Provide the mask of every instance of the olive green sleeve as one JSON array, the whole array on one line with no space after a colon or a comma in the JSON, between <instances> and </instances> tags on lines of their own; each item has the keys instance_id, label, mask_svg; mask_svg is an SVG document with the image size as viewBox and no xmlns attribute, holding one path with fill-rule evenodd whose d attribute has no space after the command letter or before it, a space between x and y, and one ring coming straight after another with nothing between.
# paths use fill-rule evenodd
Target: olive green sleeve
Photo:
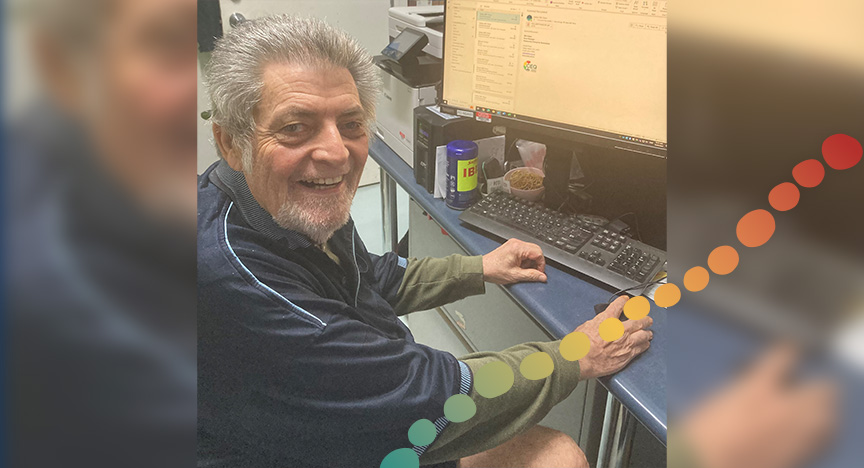
<instances>
[{"instance_id":1,"label":"olive green sleeve","mask_svg":"<svg viewBox=\"0 0 864 468\"><path fill-rule=\"evenodd\" d=\"M578 361L567 361L559 353L560 341L547 342L531 342L517 345L500 352L481 352L471 354L458 359L468 365L474 377L472 388L469 394L476 406L476 414L468 420L460 423L451 422L421 456L421 464L430 464L457 459L493 448L534 426L547 415L554 406L571 394L579 382L580 374ZM502 395L492 398L486 398L477 394L477 370L494 361L504 361L513 371L515 379L512 388ZM524 378L519 370L523 358L538 352L545 352L553 358L554 370L548 377L534 381Z\"/></svg>"},{"instance_id":2,"label":"olive green sleeve","mask_svg":"<svg viewBox=\"0 0 864 468\"><path fill-rule=\"evenodd\" d=\"M672 430L668 432L667 445L667 466L670 468L697 468L701 466L696 456L686 438L678 431Z\"/></svg>"},{"instance_id":3,"label":"olive green sleeve","mask_svg":"<svg viewBox=\"0 0 864 468\"><path fill-rule=\"evenodd\" d=\"M411 312L432 309L474 295L485 293L485 285L483 275L482 256L472 256L452 255L444 258L409 259L401 286L398 291L394 308L397 315L404 315Z\"/></svg>"}]
</instances>

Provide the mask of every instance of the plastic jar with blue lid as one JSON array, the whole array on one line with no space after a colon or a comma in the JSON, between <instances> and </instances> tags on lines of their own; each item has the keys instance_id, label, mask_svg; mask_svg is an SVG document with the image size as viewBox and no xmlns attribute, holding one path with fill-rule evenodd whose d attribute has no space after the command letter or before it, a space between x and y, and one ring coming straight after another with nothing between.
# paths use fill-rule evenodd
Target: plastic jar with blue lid
<instances>
[{"instance_id":1,"label":"plastic jar with blue lid","mask_svg":"<svg viewBox=\"0 0 864 468\"><path fill-rule=\"evenodd\" d=\"M478 166L477 162L478 148L476 142L465 140L453 140L447 146L446 196L445 201L448 206L454 209L463 210L469 207L476 199L478 192Z\"/></svg>"}]
</instances>

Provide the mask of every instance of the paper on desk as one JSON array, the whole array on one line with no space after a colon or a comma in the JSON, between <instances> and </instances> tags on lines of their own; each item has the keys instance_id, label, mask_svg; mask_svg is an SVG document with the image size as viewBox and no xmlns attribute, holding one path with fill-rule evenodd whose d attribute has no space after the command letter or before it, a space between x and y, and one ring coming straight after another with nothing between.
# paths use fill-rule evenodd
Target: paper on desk
<instances>
[{"instance_id":1,"label":"paper on desk","mask_svg":"<svg viewBox=\"0 0 864 468\"><path fill-rule=\"evenodd\" d=\"M505 136L501 135L486 138L478 140L474 140L478 147L478 166L482 168L483 163L492 159L497 159L503 168L505 153ZM446 192L446 171L447 163L446 146L438 146L436 150L435 181L433 195L436 198L445 198Z\"/></svg>"},{"instance_id":2,"label":"paper on desk","mask_svg":"<svg viewBox=\"0 0 864 468\"><path fill-rule=\"evenodd\" d=\"M434 198L445 198L446 190L446 174L447 154L446 145L444 146L438 146L436 149L435 180L433 195Z\"/></svg>"}]
</instances>

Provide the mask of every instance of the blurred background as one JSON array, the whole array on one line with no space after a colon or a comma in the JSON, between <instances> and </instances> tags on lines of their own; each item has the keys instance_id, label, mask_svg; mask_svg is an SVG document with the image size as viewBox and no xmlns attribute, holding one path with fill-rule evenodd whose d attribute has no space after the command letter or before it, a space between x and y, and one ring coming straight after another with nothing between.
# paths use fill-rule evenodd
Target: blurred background
<instances>
[{"instance_id":1,"label":"blurred background","mask_svg":"<svg viewBox=\"0 0 864 468\"><path fill-rule=\"evenodd\" d=\"M710 399L732 398L733 387L748 387L743 369L763 358L773 342L793 343L801 354L800 361L778 370L775 392L754 393L755 407L738 422L738 432L760 424L760 407L768 407L796 389L789 381L816 376L835 386L836 398L814 398L788 411L823 413L827 421L786 421L787 431L812 432L802 439L815 444L794 457L782 458L779 453L796 451L782 444L771 445L769 432L784 433L778 426L752 436L765 438L761 451L775 451L785 463L764 466L855 466L864 454L857 441L864 437L864 409L854 396L864 391L864 238L864 163L843 171L828 168L820 186L802 189L799 205L786 213L770 209L768 192L781 182L793 182L792 167L808 158L822 161L822 141L839 132L864 142L864 29L864 3L846 0L821 2L782 1L732 2L680 2L670 6L668 50L669 80L668 249L671 281L680 284L688 268L707 265L708 254L719 245L731 245L741 254L737 270L726 276L711 274L707 289L697 293L684 292L682 302L669 311L671 349L667 358L670 431L688 432L692 418ZM755 209L768 209L774 216L777 231L765 245L753 248L743 246L736 237L736 225L743 215ZM805 443L788 433L787 444ZM717 446L723 443L719 434L709 434ZM814 440L830 432L826 442Z\"/></svg>"},{"instance_id":2,"label":"blurred background","mask_svg":"<svg viewBox=\"0 0 864 468\"><path fill-rule=\"evenodd\" d=\"M195 463L195 175L203 163L196 152L207 138L201 130L195 0L6 0L4 7L4 253L7 335L7 456L11 466L190 466ZM863 458L864 410L854 396L862 394L864 366L864 163L843 172L828 168L820 186L803 190L797 208L775 215L777 233L761 248L742 247L735 238L735 224L749 210L768 207L767 194L775 185L792 180L791 167L807 158L821 159L821 143L832 134L845 133L864 143L864 3L850 0L681 2L670 5L669 50L669 252L671 281L679 284L687 268L706 264L707 255L718 245L734 245L741 255L739 267L729 276L712 275L707 289L697 294L685 292L682 303L670 310L669 408L680 421L690 421L713 395L721 394L778 338L796 342L804 351L800 373L828 378L840 387L835 431L825 444L782 465L853 466Z\"/></svg>"},{"instance_id":3,"label":"blurred background","mask_svg":"<svg viewBox=\"0 0 864 468\"><path fill-rule=\"evenodd\" d=\"M195 328L196 2L192 0L32 0L5 2L4 131L4 253L8 367L6 381L9 467L191 466L195 463L196 385Z\"/></svg>"}]
</instances>

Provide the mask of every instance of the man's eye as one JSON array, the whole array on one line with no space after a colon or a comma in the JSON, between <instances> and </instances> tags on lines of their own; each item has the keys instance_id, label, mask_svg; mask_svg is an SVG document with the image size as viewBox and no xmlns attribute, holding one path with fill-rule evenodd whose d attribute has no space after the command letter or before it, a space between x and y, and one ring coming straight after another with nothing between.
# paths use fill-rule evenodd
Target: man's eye
<instances>
[{"instance_id":1,"label":"man's eye","mask_svg":"<svg viewBox=\"0 0 864 468\"><path fill-rule=\"evenodd\" d=\"M282 132L287 133L297 133L303 130L304 128L303 124L297 123L293 124L290 124L283 127Z\"/></svg>"},{"instance_id":2,"label":"man's eye","mask_svg":"<svg viewBox=\"0 0 864 468\"><path fill-rule=\"evenodd\" d=\"M346 131L354 133L363 130L363 125L362 123L357 121L352 121L354 122L349 122L343 125L343 129Z\"/></svg>"}]
</instances>

